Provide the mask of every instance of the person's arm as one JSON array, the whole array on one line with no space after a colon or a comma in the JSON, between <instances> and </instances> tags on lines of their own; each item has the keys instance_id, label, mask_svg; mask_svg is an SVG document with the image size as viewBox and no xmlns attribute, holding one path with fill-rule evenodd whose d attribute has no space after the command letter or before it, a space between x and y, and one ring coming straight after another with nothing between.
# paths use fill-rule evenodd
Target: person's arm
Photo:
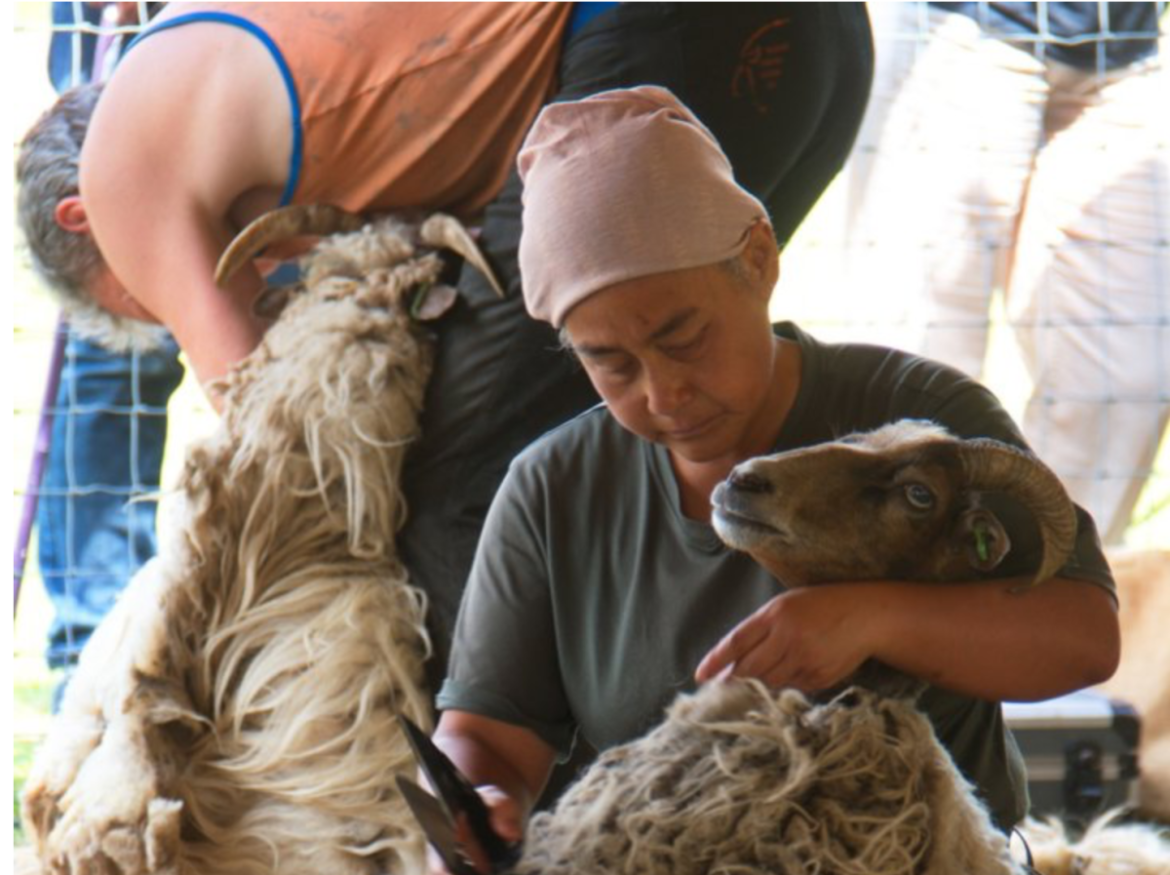
<instances>
[{"instance_id":1,"label":"person's arm","mask_svg":"<svg viewBox=\"0 0 1170 875\"><path fill-rule=\"evenodd\" d=\"M1106 680L1116 668L1120 650L1120 635L1115 602L1106 590L1090 583L1058 578L1018 593L1011 590L1026 582L1023 578L954 584L883 582L827 585L789 591L776 597L730 632L701 662L695 677L703 682L727 670L735 675L758 677L773 687L792 686L809 691L835 686L870 656L937 686L987 700L1038 700Z\"/></svg>"},{"instance_id":2,"label":"person's arm","mask_svg":"<svg viewBox=\"0 0 1170 875\"><path fill-rule=\"evenodd\" d=\"M262 284L255 270L244 270L222 290L213 281L214 266L238 226L240 204L265 202L265 193L278 192L287 169L287 152L280 140L290 140L287 101L274 64L255 39L233 28L192 26L154 35L130 50L99 101L83 149L80 172L81 194L97 244L110 268L133 299L172 331L204 385L224 375L230 367L256 348L265 325L251 313L251 305Z\"/></svg>"},{"instance_id":3,"label":"person's arm","mask_svg":"<svg viewBox=\"0 0 1170 875\"><path fill-rule=\"evenodd\" d=\"M442 715L433 740L474 784L490 809L492 827L505 840L514 842L522 840L526 822L545 785L556 754L538 735L524 728L463 711L446 711ZM474 860L483 869L484 859L478 848L467 846ZM430 863L432 872L442 872L442 866L432 853ZM464 832L460 837L466 845L470 840Z\"/></svg>"}]
</instances>

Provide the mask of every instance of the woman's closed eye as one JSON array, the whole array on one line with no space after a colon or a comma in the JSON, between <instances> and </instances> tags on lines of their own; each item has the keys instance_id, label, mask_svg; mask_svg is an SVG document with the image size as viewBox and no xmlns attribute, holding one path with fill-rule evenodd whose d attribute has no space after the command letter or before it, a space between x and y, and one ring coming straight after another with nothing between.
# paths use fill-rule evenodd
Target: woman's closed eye
<instances>
[{"instance_id":1,"label":"woman's closed eye","mask_svg":"<svg viewBox=\"0 0 1170 875\"><path fill-rule=\"evenodd\" d=\"M707 335L707 329L704 327L693 335L675 342L663 344L662 349L668 355L675 358L685 359L696 355L701 352Z\"/></svg>"},{"instance_id":2,"label":"woman's closed eye","mask_svg":"<svg viewBox=\"0 0 1170 875\"><path fill-rule=\"evenodd\" d=\"M631 356L615 354L606 354L598 356L591 356L588 360L590 369L608 379L624 379L630 377L636 369L636 362Z\"/></svg>"}]
</instances>

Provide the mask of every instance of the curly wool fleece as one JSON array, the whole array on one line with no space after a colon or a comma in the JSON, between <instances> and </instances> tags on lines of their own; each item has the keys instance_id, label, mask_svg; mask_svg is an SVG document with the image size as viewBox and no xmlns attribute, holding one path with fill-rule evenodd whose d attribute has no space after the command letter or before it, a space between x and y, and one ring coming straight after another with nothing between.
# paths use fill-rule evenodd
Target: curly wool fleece
<instances>
[{"instance_id":1,"label":"curly wool fleece","mask_svg":"<svg viewBox=\"0 0 1170 875\"><path fill-rule=\"evenodd\" d=\"M394 775L415 773L415 760L397 725L399 711L428 726L431 712L422 672L427 649L423 595L411 585L393 539L405 515L399 474L414 437L433 358L430 332L406 312L415 289L434 285L443 266L435 254L415 254L410 229L388 218L349 235L323 240L303 264L306 281L259 345L225 380L224 415L215 432L190 448L173 512L163 518L160 555L138 573L87 644L24 792L24 817L45 873L117 872L121 875L392 875L424 866L422 834L394 785Z\"/></svg>"},{"instance_id":2,"label":"curly wool fleece","mask_svg":"<svg viewBox=\"0 0 1170 875\"><path fill-rule=\"evenodd\" d=\"M1020 871L1009 857L1008 846L936 740L927 719L910 705L853 688L824 705L814 705L796 691L771 692L757 682L709 683L695 695L679 697L662 725L644 738L606 752L562 798L554 811L533 818L517 875L563 873L709 875L715 873L750 873L844 875L1006 875Z\"/></svg>"}]
</instances>

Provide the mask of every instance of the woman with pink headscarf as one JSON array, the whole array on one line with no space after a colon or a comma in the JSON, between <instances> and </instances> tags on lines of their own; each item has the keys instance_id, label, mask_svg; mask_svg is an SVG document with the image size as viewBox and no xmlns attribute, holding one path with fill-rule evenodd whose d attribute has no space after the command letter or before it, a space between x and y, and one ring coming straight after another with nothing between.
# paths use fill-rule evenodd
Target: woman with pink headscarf
<instances>
[{"instance_id":1,"label":"woman with pink headscarf","mask_svg":"<svg viewBox=\"0 0 1170 875\"><path fill-rule=\"evenodd\" d=\"M601 750L645 734L679 691L727 673L809 691L831 688L871 656L932 684L920 701L941 739L1005 830L1022 817L1026 804L1021 760L1003 722L999 701L1048 697L1109 676L1119 653L1113 582L1087 515L1079 513L1078 549L1053 582L1006 601L1003 593L1026 574L1037 534L1009 524L1013 548L993 579L945 589L882 581L788 591L750 558L723 547L710 524L712 488L748 457L814 444L907 417L935 420L961 437L986 436L1024 447L1019 431L986 388L944 366L887 348L822 344L792 323L771 324L768 308L779 271L776 243L765 207L735 181L729 162L709 130L666 89L645 86L547 106L538 117L517 159L524 186L520 264L526 305L531 315L556 327L604 402L538 440L515 460L490 510L459 616L436 740L481 789L500 834L516 840L557 758L567 756L577 738Z\"/></svg>"}]
</instances>

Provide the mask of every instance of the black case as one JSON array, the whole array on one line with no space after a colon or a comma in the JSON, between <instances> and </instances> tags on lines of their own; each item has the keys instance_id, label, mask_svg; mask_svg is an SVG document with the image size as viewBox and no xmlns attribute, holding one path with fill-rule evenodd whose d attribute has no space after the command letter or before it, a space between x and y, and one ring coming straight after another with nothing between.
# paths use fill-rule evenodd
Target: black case
<instances>
[{"instance_id":1,"label":"black case","mask_svg":"<svg viewBox=\"0 0 1170 875\"><path fill-rule=\"evenodd\" d=\"M1030 814L1036 816L1056 814L1084 821L1112 807L1135 804L1137 798L1139 719L1132 706L1087 689L1062 697L1034 703L1003 703L1004 716L1025 758L1031 803Z\"/></svg>"}]
</instances>

